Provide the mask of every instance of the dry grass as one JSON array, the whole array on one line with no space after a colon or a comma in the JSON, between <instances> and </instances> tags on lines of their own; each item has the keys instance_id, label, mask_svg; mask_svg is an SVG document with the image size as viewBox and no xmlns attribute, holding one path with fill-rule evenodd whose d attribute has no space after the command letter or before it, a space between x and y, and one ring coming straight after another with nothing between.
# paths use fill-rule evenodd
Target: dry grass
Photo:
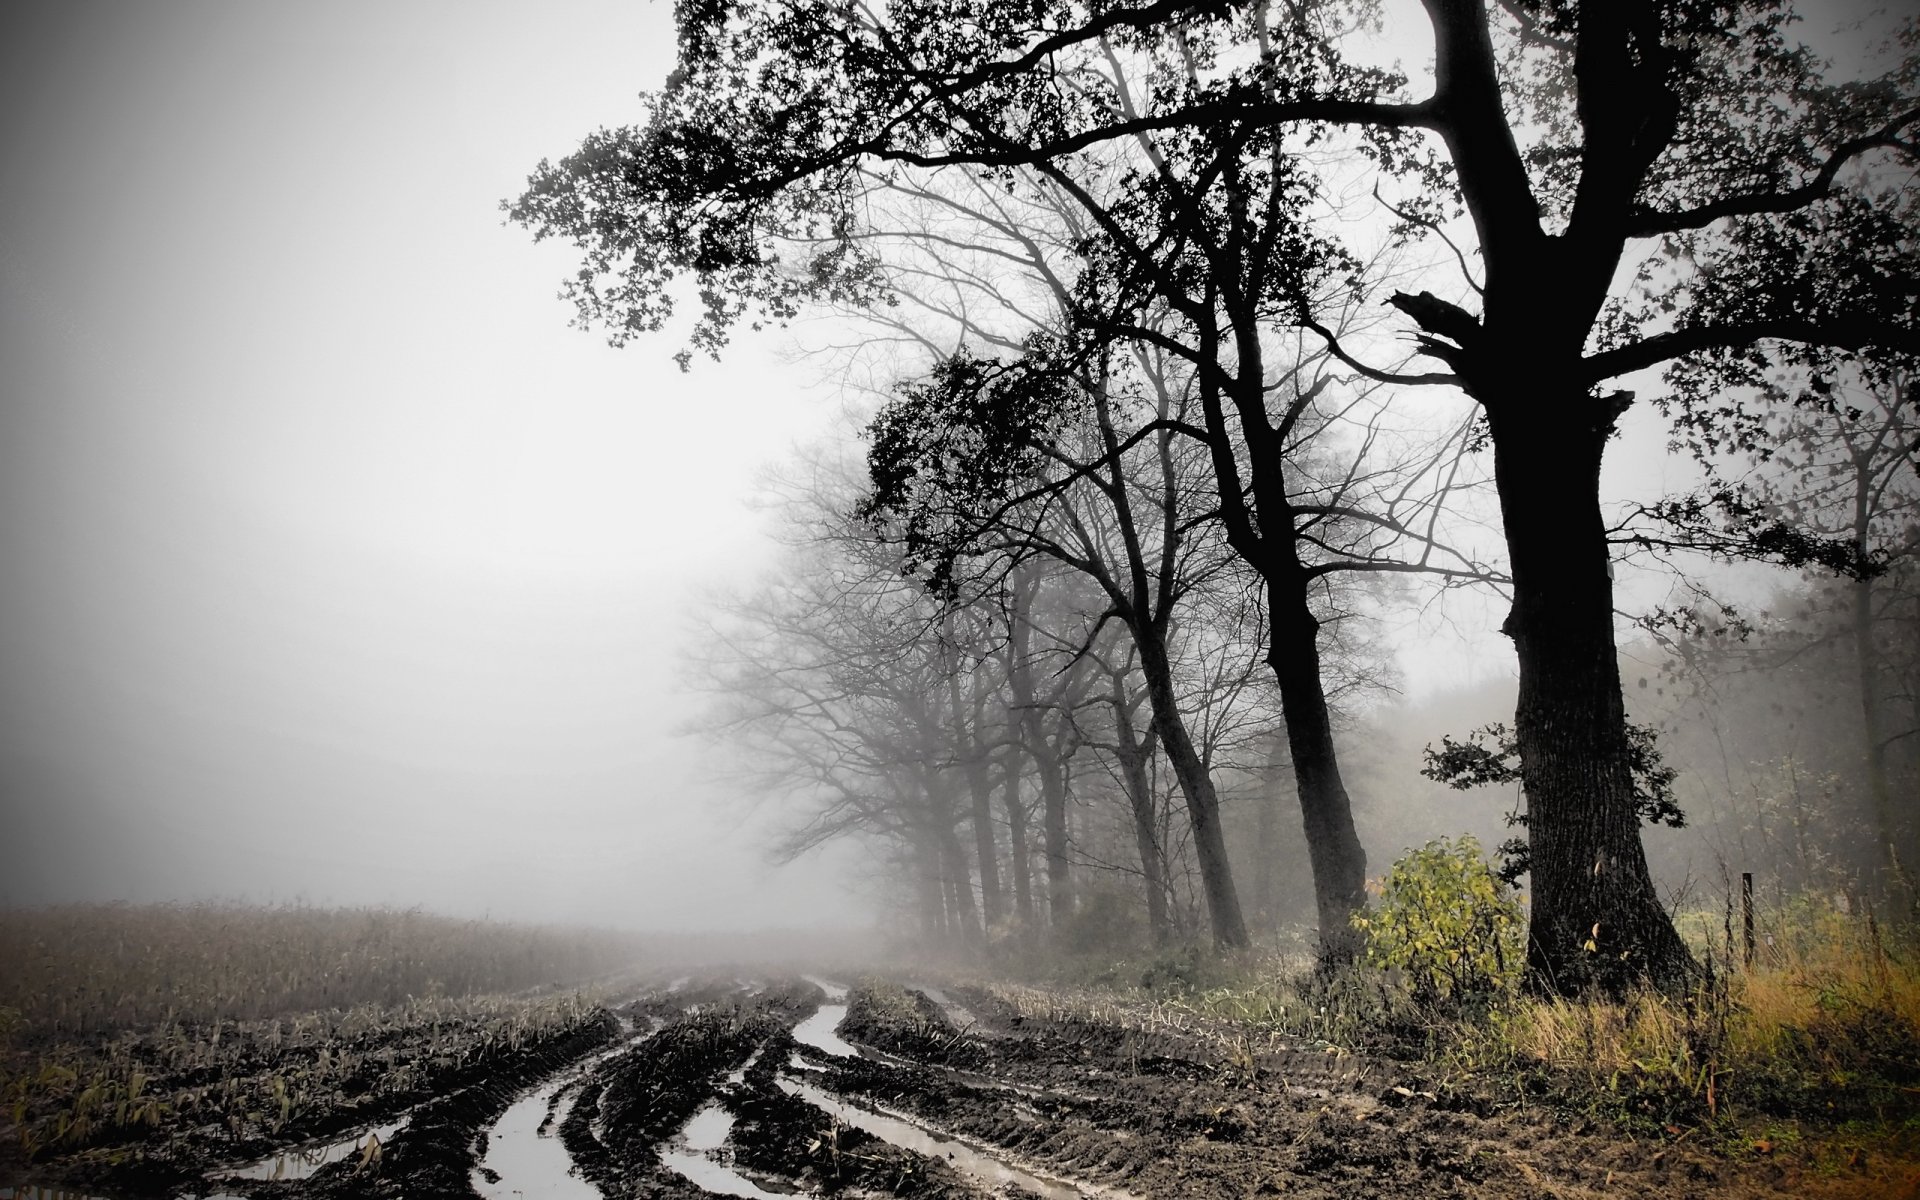
<instances>
[{"instance_id":1,"label":"dry grass","mask_svg":"<svg viewBox=\"0 0 1920 1200\"><path fill-rule=\"evenodd\" d=\"M251 1137L273 1137L298 1120L337 1108L364 1110L370 1120L386 1114L394 1102L418 1099L438 1073L467 1064L492 1061L533 1041L588 1027L601 1019L596 998L589 993L566 993L537 998L496 996L425 999L389 1008L371 1005L288 1018L214 1023L194 1030L172 1023L106 1038L69 1041L0 1053L0 1135L29 1157L188 1129L217 1129L237 1144Z\"/></svg>"},{"instance_id":2,"label":"dry grass","mask_svg":"<svg viewBox=\"0 0 1920 1200\"><path fill-rule=\"evenodd\" d=\"M409 909L333 909L199 904L138 906L80 905L9 911L0 923L0 1022L16 1023L34 1041L50 1041L176 1022L248 1021L366 1005L397 1006L418 998L477 995L585 982L632 964L641 950L630 935L452 919Z\"/></svg>"},{"instance_id":3,"label":"dry grass","mask_svg":"<svg viewBox=\"0 0 1920 1200\"><path fill-rule=\"evenodd\" d=\"M1023 1017L1068 1027L1078 1024L1113 1026L1139 1034L1143 1050L1160 1044L1200 1044L1228 1057L1275 1050L1295 1040L1292 1032L1265 1007L1273 994L1257 987L1242 993L1222 987L1184 996L1158 996L1144 993L1124 994L1102 988L1038 987L998 980L977 983Z\"/></svg>"},{"instance_id":4,"label":"dry grass","mask_svg":"<svg viewBox=\"0 0 1920 1200\"><path fill-rule=\"evenodd\" d=\"M1663 1119L1715 1119L1728 1112L1747 1117L1807 1117L1903 1124L1920 1110L1920 964L1913 952L1893 952L1870 921L1801 903L1772 915L1773 946L1763 948L1752 969L1724 969L1680 999L1645 992L1618 1004L1518 997L1482 1026L1464 1028L1456 1061L1481 1067L1541 1067Z\"/></svg>"},{"instance_id":5,"label":"dry grass","mask_svg":"<svg viewBox=\"0 0 1920 1200\"><path fill-rule=\"evenodd\" d=\"M0 1139L27 1157L102 1150L216 1129L238 1146L338 1110L375 1117L419 1098L438 1078L606 1020L589 982L633 966L641 949L630 935L455 920L413 910L163 905L58 907L8 912L0 930Z\"/></svg>"},{"instance_id":6,"label":"dry grass","mask_svg":"<svg viewBox=\"0 0 1920 1200\"><path fill-rule=\"evenodd\" d=\"M1761 943L1754 967L1727 970L1723 915L1697 913L1684 923L1712 976L1681 997L1649 991L1616 1002L1537 997L1512 988L1465 1012L1419 1005L1393 974L1359 967L1331 979L1313 977L1302 961L1245 955L1181 966L1181 986L1166 987L1167 971L1150 962L1113 963L1082 973L1083 984L997 985L993 990L1026 1015L1164 1029L1222 1044L1308 1038L1319 1045L1417 1059L1463 1086L1487 1087L1627 1121L1650 1132L1709 1125L1732 1137L1809 1127L1920 1142L1920 948L1896 942L1864 917L1849 916L1818 900L1801 899L1760 914Z\"/></svg>"},{"instance_id":7,"label":"dry grass","mask_svg":"<svg viewBox=\"0 0 1920 1200\"><path fill-rule=\"evenodd\" d=\"M879 1016L910 1025L921 1020L921 1013L914 998L904 987L894 980L875 976L862 976L856 982L856 990L863 994L863 1002Z\"/></svg>"}]
</instances>

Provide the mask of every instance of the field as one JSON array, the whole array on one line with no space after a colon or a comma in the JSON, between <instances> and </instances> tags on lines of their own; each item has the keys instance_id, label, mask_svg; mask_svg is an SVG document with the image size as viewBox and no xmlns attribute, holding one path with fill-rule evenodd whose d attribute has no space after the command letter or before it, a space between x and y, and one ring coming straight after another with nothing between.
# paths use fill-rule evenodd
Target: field
<instances>
[{"instance_id":1,"label":"field","mask_svg":"<svg viewBox=\"0 0 1920 1200\"><path fill-rule=\"evenodd\" d=\"M636 960L631 937L450 920L413 911L204 906L70 907L8 913L0 937L0 1153L16 1174L50 1163L64 1176L131 1184L147 1192L194 1180L205 1162L246 1160L282 1146L376 1124L430 1098L604 1038L610 1023L594 985Z\"/></svg>"},{"instance_id":2,"label":"field","mask_svg":"<svg viewBox=\"0 0 1920 1200\"><path fill-rule=\"evenodd\" d=\"M1372 969L1317 981L1276 960L1177 955L1134 961L1044 961L1051 974L920 969L674 968L653 948L616 935L455 922L414 912L97 907L9 915L5 961L30 963L37 982L9 973L0 1184L64 1185L100 1197L548 1197L833 1194L911 1197L1403 1196L1914 1196L1920 991L1912 964L1850 924L1808 925L1752 971L1724 972L1693 996L1580 1006L1504 994L1461 1005L1416 1004L1400 976Z\"/></svg>"}]
</instances>

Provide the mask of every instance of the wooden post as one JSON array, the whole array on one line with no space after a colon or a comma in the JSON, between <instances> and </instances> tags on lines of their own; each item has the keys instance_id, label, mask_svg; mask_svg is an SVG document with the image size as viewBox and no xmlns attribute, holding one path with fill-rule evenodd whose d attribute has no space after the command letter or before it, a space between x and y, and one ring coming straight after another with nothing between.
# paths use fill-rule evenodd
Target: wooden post
<instances>
[{"instance_id":1,"label":"wooden post","mask_svg":"<svg viewBox=\"0 0 1920 1200\"><path fill-rule=\"evenodd\" d=\"M1742 903L1745 964L1750 970L1754 963L1756 947L1754 914L1753 907L1753 876L1751 872L1742 872Z\"/></svg>"}]
</instances>

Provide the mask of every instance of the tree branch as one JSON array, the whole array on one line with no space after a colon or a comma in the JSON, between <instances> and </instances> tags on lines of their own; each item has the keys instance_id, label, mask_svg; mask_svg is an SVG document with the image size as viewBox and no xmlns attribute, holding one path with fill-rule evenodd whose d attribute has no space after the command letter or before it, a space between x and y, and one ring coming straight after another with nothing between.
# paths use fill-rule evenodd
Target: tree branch
<instances>
[{"instance_id":1,"label":"tree branch","mask_svg":"<svg viewBox=\"0 0 1920 1200\"><path fill-rule=\"evenodd\" d=\"M1902 113L1875 132L1838 145L1809 182L1785 191L1745 193L1674 212L1640 208L1631 215L1626 232L1629 237L1643 237L1700 228L1727 217L1796 211L1830 194L1839 171L1848 163L1875 148L1903 149L1911 153L1912 147L1897 136L1904 127L1920 122L1920 107Z\"/></svg>"},{"instance_id":2,"label":"tree branch","mask_svg":"<svg viewBox=\"0 0 1920 1200\"><path fill-rule=\"evenodd\" d=\"M1593 384L1699 351L1742 347L1763 339L1822 345L1855 352L1870 346L1911 354L1920 354L1920 330L1881 321L1835 322L1785 318L1677 330L1652 336L1583 358L1579 380L1584 384Z\"/></svg>"}]
</instances>

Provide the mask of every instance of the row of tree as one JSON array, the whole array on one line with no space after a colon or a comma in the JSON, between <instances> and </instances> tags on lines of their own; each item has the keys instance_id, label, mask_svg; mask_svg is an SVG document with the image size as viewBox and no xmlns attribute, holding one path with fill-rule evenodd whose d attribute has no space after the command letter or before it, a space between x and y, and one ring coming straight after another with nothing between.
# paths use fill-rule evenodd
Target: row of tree
<instances>
[{"instance_id":1,"label":"row of tree","mask_svg":"<svg viewBox=\"0 0 1920 1200\"><path fill-rule=\"evenodd\" d=\"M1437 515L1462 478L1444 447L1481 442L1490 451L1520 685L1512 738L1525 791L1533 898L1528 955L1538 977L1564 989L1684 978L1693 968L1648 874L1615 634L1611 530L1600 503L1601 459L1632 396L1610 381L1663 365L1676 418L1709 451L1766 452L1782 435L1769 417L1847 373L1884 392L1916 352L1911 132L1920 121L1912 25L1882 75L1841 81L1790 36L1791 8L1766 0L1425 0L1434 70L1423 91L1380 62L1381 11L1373 3L899 4L681 3L681 61L644 128L599 132L561 164L542 164L511 216L584 252L572 298L619 339L662 324L681 274L698 278L703 308L691 349L718 352L733 326L831 305L882 313L919 303L946 334L912 333L931 354L875 418L866 516L949 629L984 595L1019 594L1043 559L1098 599L1072 661L1096 661L1108 624L1125 629L1128 660L1159 752L1177 782L1216 940L1243 941L1207 756L1182 707L1175 649L1184 628L1181 605L1235 587L1257 613L1313 867L1324 951L1338 958L1365 873L1333 730L1325 629L1344 576L1381 571L1491 575ZM1724 489L1690 511L1756 551L1874 572L1796 525L1795 513ZM1074 705L1040 697L1018 618L1006 622L1008 710L1038 775L1047 845L1064 819L1033 722ZM1431 386L1467 397L1472 437L1406 438L1405 395ZM914 637L932 678L965 679L964 640ZM967 920L951 846L945 886L962 927ZM954 776L921 763L926 803ZM1411 367L1396 330L1436 369Z\"/></svg>"},{"instance_id":2,"label":"row of tree","mask_svg":"<svg viewBox=\"0 0 1920 1200\"><path fill-rule=\"evenodd\" d=\"M1419 571L1452 581L1488 576L1434 537L1447 497L1465 486L1466 424L1431 431L1392 420L1378 382L1347 377L1326 347L1274 345L1268 353L1289 365L1273 392L1280 439L1265 472L1278 478L1287 523L1260 532L1287 569L1253 570L1219 514L1241 494L1244 450L1209 429L1204 383L1185 358L1147 342L1077 345L1071 271L1082 241L1069 200L1046 178L1017 171L990 188L949 169L918 180L870 179L869 249L882 238L905 310L865 314L863 347L899 342L919 347L926 366L887 396L869 422L865 483L841 486L839 506L814 497L787 507L810 516L797 536L818 539L847 511L855 517L829 538L907 600L940 613L907 620L950 643L938 670L974 673L973 719L1003 711L992 732L971 728L957 691L944 715L921 712L918 760L938 766L941 756L973 764L971 808L934 804L930 830L966 812L990 925L998 878L983 755L1011 743L1033 767L1048 883L1045 911L1056 925L1072 908L1068 789L1076 749L1093 752L1130 814L1151 932L1163 939L1171 928L1169 857L1148 782L1157 767L1171 780L1214 943L1231 948L1249 943L1214 780L1224 731L1248 729L1290 747L1282 762L1301 799L1326 954L1345 956L1350 914L1363 901L1365 863L1334 745L1332 700L1359 653L1334 631L1358 620L1359 577ZM1025 820L1012 797L1004 821L1015 864L1024 864ZM1251 676L1264 656L1282 683L1260 686ZM937 861L964 880L950 850ZM1011 798L1020 773L1003 768ZM975 343L1011 356L978 357Z\"/></svg>"}]
</instances>

